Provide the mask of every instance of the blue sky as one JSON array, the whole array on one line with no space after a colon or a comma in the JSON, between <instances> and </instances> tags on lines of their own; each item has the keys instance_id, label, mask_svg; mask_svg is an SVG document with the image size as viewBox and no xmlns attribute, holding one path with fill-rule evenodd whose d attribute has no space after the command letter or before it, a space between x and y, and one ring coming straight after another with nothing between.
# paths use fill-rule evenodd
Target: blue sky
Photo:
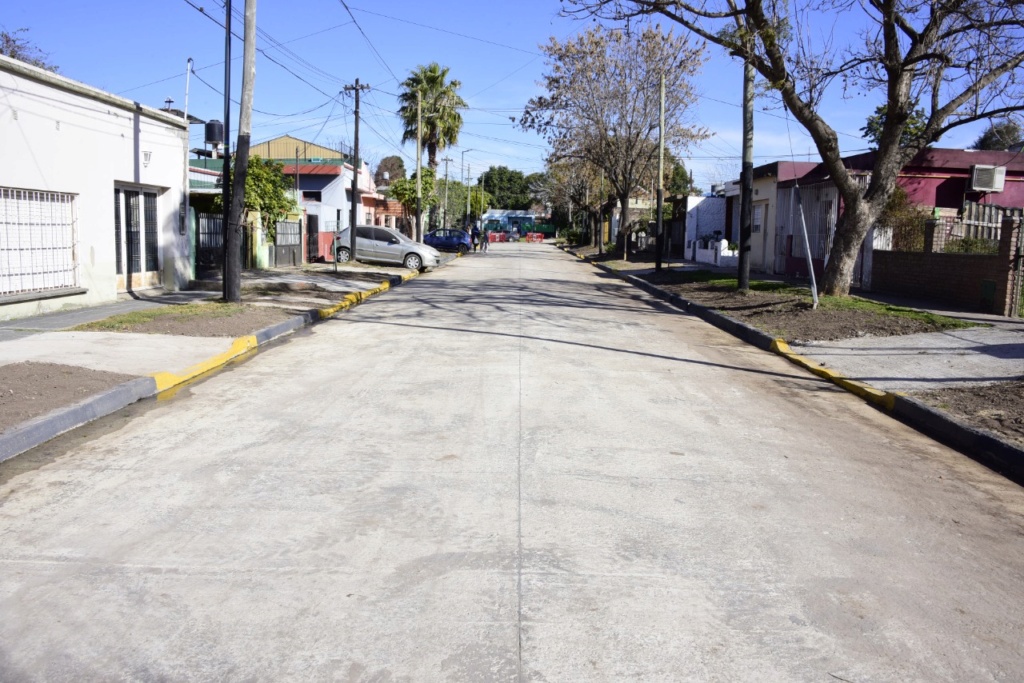
<instances>
[{"instance_id":1,"label":"blue sky","mask_svg":"<svg viewBox=\"0 0 1024 683\"><path fill-rule=\"evenodd\" d=\"M364 157L373 162L392 154L402 154L408 167L414 164L415 144L400 145L401 128L395 115L398 84L415 66L435 61L450 68L450 76L462 82L461 93L469 104L459 146L448 150L450 176L459 179L462 154L474 178L491 165L503 165L529 173L542 170L546 147L538 136L518 130L508 118L520 114L527 99L537 94L546 63L537 46L553 35L562 40L586 28L587 23L559 16L559 0L411 2L370 3L366 0L346 0L352 15L339 0L258 0L258 48L254 107L253 140L262 141L285 133L324 144L353 142L353 102L351 96L331 99L357 78L374 88L363 95L360 139ZM179 109L185 100L186 60L193 58L197 75L190 80L189 112L203 119L222 118L222 90L224 30L208 17L224 20L223 0L104 0L101 12L95 5L64 0L36 0L7 3L0 11L0 24L6 30L29 28L28 37L49 55L63 75L158 108L170 96ZM700 98L692 113L694 122L709 129L714 136L682 154L701 188L739 176L741 64L710 47L710 59L696 82ZM755 165L778 159L817 160L810 139L778 109L765 110L770 103L759 100L755 117ZM842 148L850 153L867 149L858 132L878 102L867 95L844 100L837 95L824 103L825 116L839 132ZM967 146L980 132L980 126L953 133L939 144L946 147ZM232 90L237 100L241 79L242 42L234 40ZM202 146L202 126L194 126L192 146ZM240 18L245 0L233 0L234 9ZM824 23L822 31L839 31L838 26ZM232 27L241 36L241 19ZM237 125L237 107L231 117Z\"/></svg>"}]
</instances>

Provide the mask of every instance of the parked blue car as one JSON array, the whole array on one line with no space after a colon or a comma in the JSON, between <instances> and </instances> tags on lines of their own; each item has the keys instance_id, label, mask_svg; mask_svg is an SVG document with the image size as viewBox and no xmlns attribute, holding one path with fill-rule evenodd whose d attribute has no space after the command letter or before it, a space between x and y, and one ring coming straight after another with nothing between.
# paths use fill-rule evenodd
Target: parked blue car
<instances>
[{"instance_id":1,"label":"parked blue car","mask_svg":"<svg viewBox=\"0 0 1024 683\"><path fill-rule=\"evenodd\" d=\"M472 247L471 239L468 233L462 230L456 229L439 229L429 232L424 235L423 242L427 245L443 251L453 251L463 254L467 253Z\"/></svg>"}]
</instances>

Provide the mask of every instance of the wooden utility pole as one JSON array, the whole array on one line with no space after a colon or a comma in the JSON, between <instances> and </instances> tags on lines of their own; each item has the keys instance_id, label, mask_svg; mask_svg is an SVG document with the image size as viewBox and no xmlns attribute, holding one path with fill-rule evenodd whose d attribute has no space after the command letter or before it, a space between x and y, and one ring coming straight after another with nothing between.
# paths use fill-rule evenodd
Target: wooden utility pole
<instances>
[{"instance_id":1,"label":"wooden utility pole","mask_svg":"<svg viewBox=\"0 0 1024 683\"><path fill-rule=\"evenodd\" d=\"M255 72L256 14L256 0L245 0L242 87L240 106L239 127L236 150L236 165L231 196L231 205L224 242L225 255L225 267L223 275L223 295L225 301L235 303L241 302L242 231L245 220L245 182L248 168Z\"/></svg>"},{"instance_id":2,"label":"wooden utility pole","mask_svg":"<svg viewBox=\"0 0 1024 683\"><path fill-rule=\"evenodd\" d=\"M357 244L356 235L358 219L358 211L360 200L358 189L358 178L361 167L361 161L359 155L360 91L370 89L370 85L360 85L358 77L353 86L345 86L343 91L354 92L355 99L354 112L354 144L353 175L351 189L350 222L350 260L355 261L357 254Z\"/></svg>"},{"instance_id":3,"label":"wooden utility pole","mask_svg":"<svg viewBox=\"0 0 1024 683\"><path fill-rule=\"evenodd\" d=\"M222 297L228 301L228 254L227 243L231 211L231 158L230 125L231 103L230 95L231 89L231 66L232 36L231 25L232 19L231 0L225 0L225 56L224 79L224 122L223 139L225 147L223 158L221 179L222 187L222 228L221 232L222 264Z\"/></svg>"},{"instance_id":4,"label":"wooden utility pole","mask_svg":"<svg viewBox=\"0 0 1024 683\"><path fill-rule=\"evenodd\" d=\"M749 59L744 60L743 101L743 154L741 178L740 235L738 267L738 289L744 291L749 289L750 277L751 236L753 182L753 127L754 69Z\"/></svg>"},{"instance_id":5,"label":"wooden utility pole","mask_svg":"<svg viewBox=\"0 0 1024 683\"><path fill-rule=\"evenodd\" d=\"M448 167L448 163L454 161L447 156L441 160L445 163L445 185L444 204L442 216L442 227L447 229L448 188L449 180Z\"/></svg>"}]
</instances>

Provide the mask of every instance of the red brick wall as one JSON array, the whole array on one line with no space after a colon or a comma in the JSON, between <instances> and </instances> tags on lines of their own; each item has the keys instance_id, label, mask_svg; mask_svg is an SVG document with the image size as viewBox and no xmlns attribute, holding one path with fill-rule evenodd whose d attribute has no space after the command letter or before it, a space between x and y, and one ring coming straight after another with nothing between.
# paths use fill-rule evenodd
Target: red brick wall
<instances>
[{"instance_id":1,"label":"red brick wall","mask_svg":"<svg viewBox=\"0 0 1024 683\"><path fill-rule=\"evenodd\" d=\"M957 254L877 251L873 251L873 261L871 289L876 292L925 299L962 306L964 310L986 312L982 305L982 280L992 280L999 284L1000 278L1007 279L1007 269L1003 259L998 256ZM1001 302L995 301L996 309L1001 308Z\"/></svg>"}]
</instances>

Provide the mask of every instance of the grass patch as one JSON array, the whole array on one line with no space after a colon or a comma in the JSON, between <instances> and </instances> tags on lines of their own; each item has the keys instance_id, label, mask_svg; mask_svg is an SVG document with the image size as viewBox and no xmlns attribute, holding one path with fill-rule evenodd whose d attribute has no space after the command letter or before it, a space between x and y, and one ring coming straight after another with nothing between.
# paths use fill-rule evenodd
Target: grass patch
<instances>
[{"instance_id":1,"label":"grass patch","mask_svg":"<svg viewBox=\"0 0 1024 683\"><path fill-rule=\"evenodd\" d=\"M869 300L853 296L845 297L819 296L819 308L826 310L851 310L871 312L877 315L905 318L920 321L933 326L938 329L958 329L983 326L990 327L989 325L957 319L933 313Z\"/></svg>"},{"instance_id":2,"label":"grass patch","mask_svg":"<svg viewBox=\"0 0 1024 683\"><path fill-rule=\"evenodd\" d=\"M179 319L192 318L222 318L236 315L245 310L245 305L216 302L172 305L166 305L154 308L117 315L95 322L84 324L71 328L75 331L125 331L160 318L166 317Z\"/></svg>"}]
</instances>

